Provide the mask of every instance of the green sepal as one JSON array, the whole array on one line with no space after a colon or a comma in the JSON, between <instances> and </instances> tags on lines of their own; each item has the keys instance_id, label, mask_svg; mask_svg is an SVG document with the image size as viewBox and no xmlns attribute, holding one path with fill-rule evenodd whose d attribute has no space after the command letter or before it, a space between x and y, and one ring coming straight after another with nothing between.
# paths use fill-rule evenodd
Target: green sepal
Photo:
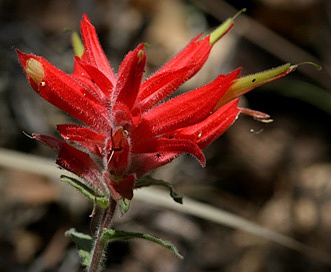
<instances>
[{"instance_id":1,"label":"green sepal","mask_svg":"<svg viewBox=\"0 0 331 272\"><path fill-rule=\"evenodd\" d=\"M78 190L84 195L99 206L104 209L108 207L109 199L109 197L107 196L101 196L95 195L95 190L92 189L82 182L78 180L71 177L65 176L66 175L61 175L60 180L72 186Z\"/></svg>"},{"instance_id":2,"label":"green sepal","mask_svg":"<svg viewBox=\"0 0 331 272\"><path fill-rule=\"evenodd\" d=\"M130 200L128 199L122 198L124 199L122 199L118 201L117 202L122 215L123 215L129 210L130 206Z\"/></svg>"},{"instance_id":3,"label":"green sepal","mask_svg":"<svg viewBox=\"0 0 331 272\"><path fill-rule=\"evenodd\" d=\"M135 188L147 187L153 185L161 186L166 187L169 191L170 195L173 199L176 202L182 204L183 202L183 197L176 193L173 186L169 183L165 181L153 178L154 177L149 176L145 176L141 178L136 182Z\"/></svg>"},{"instance_id":4,"label":"green sepal","mask_svg":"<svg viewBox=\"0 0 331 272\"><path fill-rule=\"evenodd\" d=\"M65 232L65 236L71 239L76 245L79 254L82 259L82 265L87 267L90 265L91 259L91 252L93 245L93 238L89 235L78 232L73 228L72 228Z\"/></svg>"},{"instance_id":5,"label":"green sepal","mask_svg":"<svg viewBox=\"0 0 331 272\"><path fill-rule=\"evenodd\" d=\"M154 236L147 234L131 232L109 229L103 229L102 238L103 242L106 243L119 240L126 240L138 238L147 240L153 242L162 246L171 251L174 255L180 259L183 259L183 256L179 253L177 249L171 242L163 240Z\"/></svg>"}]
</instances>

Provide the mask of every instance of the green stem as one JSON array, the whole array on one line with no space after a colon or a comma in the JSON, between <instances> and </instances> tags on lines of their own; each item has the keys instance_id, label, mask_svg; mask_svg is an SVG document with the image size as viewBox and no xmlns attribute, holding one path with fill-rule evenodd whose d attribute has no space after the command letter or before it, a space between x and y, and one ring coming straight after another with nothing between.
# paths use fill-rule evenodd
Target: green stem
<instances>
[{"instance_id":1,"label":"green stem","mask_svg":"<svg viewBox=\"0 0 331 272\"><path fill-rule=\"evenodd\" d=\"M116 206L116 201L111 198L109 201L109 206L105 209L103 209L103 213L100 224L98 228L97 235L92 253L91 262L89 267L87 271L90 272L101 272L103 267L104 261L104 250L105 252L107 246L107 242L103 241L102 237L104 228L105 229L109 229L115 210Z\"/></svg>"}]
</instances>

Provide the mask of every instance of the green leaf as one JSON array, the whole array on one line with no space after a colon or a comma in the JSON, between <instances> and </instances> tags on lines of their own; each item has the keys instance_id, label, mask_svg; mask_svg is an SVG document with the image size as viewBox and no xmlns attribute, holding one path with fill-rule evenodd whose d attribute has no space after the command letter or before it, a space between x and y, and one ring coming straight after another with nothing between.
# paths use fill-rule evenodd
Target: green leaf
<instances>
[{"instance_id":1,"label":"green leaf","mask_svg":"<svg viewBox=\"0 0 331 272\"><path fill-rule=\"evenodd\" d=\"M102 238L104 243L107 243L118 240L127 240L131 239L138 238L144 239L155 243L160 245L168 249L177 257L183 260L183 256L179 253L177 249L171 242L163 240L154 236L147 234L131 232L109 229L103 229L103 233Z\"/></svg>"},{"instance_id":2,"label":"green leaf","mask_svg":"<svg viewBox=\"0 0 331 272\"><path fill-rule=\"evenodd\" d=\"M91 252L93 245L93 239L91 236L78 232L73 228L65 232L65 236L73 240L73 241L78 249L79 254L82 259L82 265L88 267L90 263L91 259Z\"/></svg>"},{"instance_id":3,"label":"green leaf","mask_svg":"<svg viewBox=\"0 0 331 272\"><path fill-rule=\"evenodd\" d=\"M122 215L123 215L129 210L130 206L130 200L128 199L122 199L117 202Z\"/></svg>"},{"instance_id":4,"label":"green leaf","mask_svg":"<svg viewBox=\"0 0 331 272\"><path fill-rule=\"evenodd\" d=\"M65 176L66 175L61 175L60 180L63 182L67 183L72 186L78 190L84 195L99 206L104 209L107 208L109 201L107 196L97 196L95 195L95 191L91 188L89 187L85 184L78 180L71 177Z\"/></svg>"},{"instance_id":5,"label":"green leaf","mask_svg":"<svg viewBox=\"0 0 331 272\"><path fill-rule=\"evenodd\" d=\"M153 185L161 186L166 187L169 191L171 196L175 202L182 204L183 202L183 197L176 193L173 186L169 183L165 181L153 178L154 177L149 176L145 176L141 178L136 182L135 188L147 187Z\"/></svg>"}]
</instances>

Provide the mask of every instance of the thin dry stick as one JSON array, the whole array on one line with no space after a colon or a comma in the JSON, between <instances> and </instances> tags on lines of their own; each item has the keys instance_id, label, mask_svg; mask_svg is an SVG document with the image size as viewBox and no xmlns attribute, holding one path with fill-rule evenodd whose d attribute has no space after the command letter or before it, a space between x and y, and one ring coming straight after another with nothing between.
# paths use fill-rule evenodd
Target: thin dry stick
<instances>
[{"instance_id":1,"label":"thin dry stick","mask_svg":"<svg viewBox=\"0 0 331 272\"><path fill-rule=\"evenodd\" d=\"M274 232L243 218L209 205L200 203L185 196L184 204L180 205L176 203L169 197L168 193L163 191L152 188L145 188L142 190L137 190L133 201L137 200L152 204L156 206L162 207L193 215L200 218L236 229L241 230L277 243L306 255L316 258L322 262L331 266L331 256L301 243L285 235ZM57 169L54 165L53 160L46 159L39 157L25 154L0 148L0 166L15 170L25 171L39 174L54 178L58 178L62 174L64 170Z\"/></svg>"}]
</instances>

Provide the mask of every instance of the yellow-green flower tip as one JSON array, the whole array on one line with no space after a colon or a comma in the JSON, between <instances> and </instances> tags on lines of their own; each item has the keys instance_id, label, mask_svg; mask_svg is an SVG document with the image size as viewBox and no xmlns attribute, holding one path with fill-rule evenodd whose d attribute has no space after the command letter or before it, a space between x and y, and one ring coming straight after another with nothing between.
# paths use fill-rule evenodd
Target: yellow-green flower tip
<instances>
[{"instance_id":1,"label":"yellow-green flower tip","mask_svg":"<svg viewBox=\"0 0 331 272\"><path fill-rule=\"evenodd\" d=\"M142 50L139 50L137 54L138 62L140 62L144 59L145 55L145 51L141 49Z\"/></svg>"},{"instance_id":2,"label":"yellow-green flower tip","mask_svg":"<svg viewBox=\"0 0 331 272\"><path fill-rule=\"evenodd\" d=\"M84 46L78 33L73 31L71 35L71 39L73 48L76 56L81 57L82 57L83 54L85 49L84 50Z\"/></svg>"},{"instance_id":3,"label":"yellow-green flower tip","mask_svg":"<svg viewBox=\"0 0 331 272\"><path fill-rule=\"evenodd\" d=\"M225 94L220 100L217 105L215 109L216 109L227 103L232 100L241 96L251 90L255 88L265 84L279 78L283 77L296 69L298 65L292 65L289 63L261 72L242 77L237 79L233 81L233 83Z\"/></svg>"},{"instance_id":4,"label":"yellow-green flower tip","mask_svg":"<svg viewBox=\"0 0 331 272\"><path fill-rule=\"evenodd\" d=\"M232 85L229 90L229 92L234 92L240 95L242 95L244 91L245 92L262 85L283 76L293 71L298 66L287 63L281 66L274 68L258 73L253 74L237 79Z\"/></svg>"},{"instance_id":5,"label":"yellow-green flower tip","mask_svg":"<svg viewBox=\"0 0 331 272\"><path fill-rule=\"evenodd\" d=\"M210 35L210 44L212 45L214 44L221 38L233 27L235 18L236 18L241 14L247 10L245 9L243 9L241 10L231 18L229 18L222 24L213 31Z\"/></svg>"},{"instance_id":6,"label":"yellow-green flower tip","mask_svg":"<svg viewBox=\"0 0 331 272\"><path fill-rule=\"evenodd\" d=\"M39 85L44 77L44 69L42 63L33 58L29 58L26 62L26 66L25 70L27 75L37 84Z\"/></svg>"}]
</instances>

